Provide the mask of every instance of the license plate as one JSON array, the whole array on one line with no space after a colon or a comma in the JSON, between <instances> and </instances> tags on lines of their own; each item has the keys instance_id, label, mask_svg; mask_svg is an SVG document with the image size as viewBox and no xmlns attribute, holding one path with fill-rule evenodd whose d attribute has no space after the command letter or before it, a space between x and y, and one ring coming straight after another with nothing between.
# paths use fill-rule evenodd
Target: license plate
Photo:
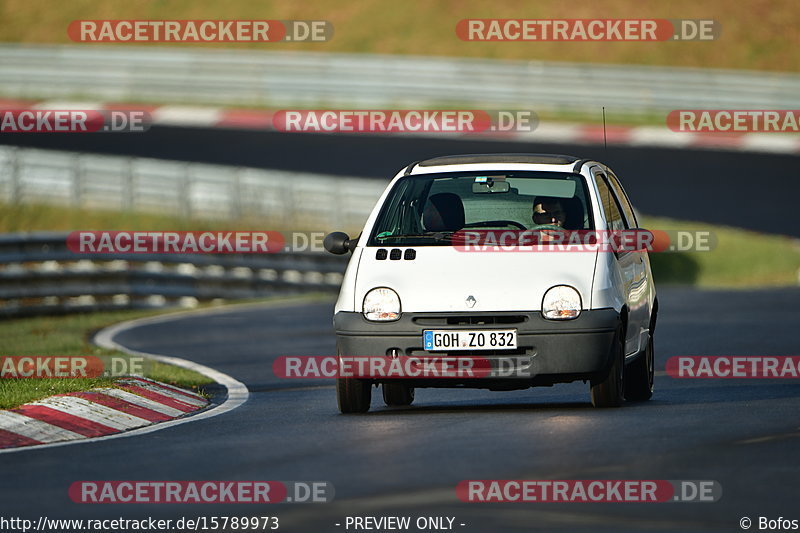
<instances>
[{"instance_id":1,"label":"license plate","mask_svg":"<svg viewBox=\"0 0 800 533\"><path fill-rule=\"evenodd\" d=\"M512 329L504 330L424 330L423 335L423 341L424 349L428 351L452 350L484 350L513 349L517 348L517 331Z\"/></svg>"}]
</instances>

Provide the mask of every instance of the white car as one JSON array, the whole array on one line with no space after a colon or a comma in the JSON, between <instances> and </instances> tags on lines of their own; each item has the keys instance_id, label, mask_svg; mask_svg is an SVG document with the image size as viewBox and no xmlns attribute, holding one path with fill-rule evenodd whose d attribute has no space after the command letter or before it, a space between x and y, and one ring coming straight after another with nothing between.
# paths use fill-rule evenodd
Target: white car
<instances>
[{"instance_id":1,"label":"white car","mask_svg":"<svg viewBox=\"0 0 800 533\"><path fill-rule=\"evenodd\" d=\"M591 404L598 407L619 407L625 400L644 401L652 396L654 369L653 337L658 307L647 250L636 249L551 243L562 232L581 236L640 229L632 205L614 173L602 163L561 155L519 154L447 155L415 163L400 171L381 196L357 240L337 231L325 237L326 250L338 254L352 253L335 309L334 323L339 357L360 356L415 362L435 357L447 360L470 357L489 362L492 373L475 377L394 378L383 375L341 375L337 380L338 405L342 413L366 412L370 407L372 386L381 386L387 406L411 405L415 387L464 387L510 390L582 380L590 383ZM533 234L541 239L532 245L502 246L495 238ZM467 244L481 242L471 250Z\"/></svg>"}]
</instances>

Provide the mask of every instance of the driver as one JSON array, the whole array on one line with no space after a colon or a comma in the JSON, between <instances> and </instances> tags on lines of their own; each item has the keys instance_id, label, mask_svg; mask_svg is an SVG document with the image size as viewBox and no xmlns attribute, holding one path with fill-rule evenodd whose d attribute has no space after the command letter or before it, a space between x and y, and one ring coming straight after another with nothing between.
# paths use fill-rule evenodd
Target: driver
<instances>
[{"instance_id":1,"label":"driver","mask_svg":"<svg viewBox=\"0 0 800 533\"><path fill-rule=\"evenodd\" d=\"M566 219L566 213L560 199L553 197L546 197L542 196L535 199L533 205L533 210L532 219L535 225L534 227L547 225L554 226L563 227Z\"/></svg>"}]
</instances>

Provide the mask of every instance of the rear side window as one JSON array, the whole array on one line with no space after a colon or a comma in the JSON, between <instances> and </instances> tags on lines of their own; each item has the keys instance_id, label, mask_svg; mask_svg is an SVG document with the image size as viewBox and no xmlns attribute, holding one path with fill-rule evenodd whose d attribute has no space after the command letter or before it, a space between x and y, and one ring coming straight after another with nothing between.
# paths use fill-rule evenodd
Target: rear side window
<instances>
[{"instance_id":1,"label":"rear side window","mask_svg":"<svg viewBox=\"0 0 800 533\"><path fill-rule=\"evenodd\" d=\"M607 182L605 175L601 173L596 173L596 181L601 202L606 222L609 230L616 231L627 229L627 224L623 218L617 201Z\"/></svg>"},{"instance_id":2,"label":"rear side window","mask_svg":"<svg viewBox=\"0 0 800 533\"><path fill-rule=\"evenodd\" d=\"M631 205L627 196L615 175L609 171L608 176L610 185L616 196L619 200L620 206L628 222L630 227L637 227L638 223L632 205Z\"/></svg>"}]
</instances>

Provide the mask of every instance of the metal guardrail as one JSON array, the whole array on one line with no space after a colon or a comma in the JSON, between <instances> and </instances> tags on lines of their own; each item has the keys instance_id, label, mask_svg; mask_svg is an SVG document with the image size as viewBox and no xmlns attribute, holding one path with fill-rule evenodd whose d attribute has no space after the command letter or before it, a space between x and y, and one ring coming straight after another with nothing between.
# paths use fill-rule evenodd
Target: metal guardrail
<instances>
[{"instance_id":1,"label":"metal guardrail","mask_svg":"<svg viewBox=\"0 0 800 533\"><path fill-rule=\"evenodd\" d=\"M406 108L455 104L468 107L597 112L604 105L614 115L632 115L688 108L795 109L800 88L800 75L787 73L529 61L514 61L448 58L209 49L79 45L24 45L4 44L0 46L0 94L29 98L72 98L143 102L294 107Z\"/></svg>"},{"instance_id":2,"label":"metal guardrail","mask_svg":"<svg viewBox=\"0 0 800 533\"><path fill-rule=\"evenodd\" d=\"M247 299L279 294L338 290L347 261L346 257L316 252L206 255L196 254L77 254L66 248L67 233L0 234L0 317L24 316L98 310L172 306L194 307L198 302L219 299Z\"/></svg>"},{"instance_id":3,"label":"metal guardrail","mask_svg":"<svg viewBox=\"0 0 800 533\"><path fill-rule=\"evenodd\" d=\"M0 201L11 203L56 203L76 207L166 213L177 216L216 220L243 219L259 220L268 229L282 229L327 231L333 229L354 231L361 228L388 181L317 174L237 167L118 156L111 156L0 146Z\"/></svg>"},{"instance_id":4,"label":"metal guardrail","mask_svg":"<svg viewBox=\"0 0 800 533\"><path fill-rule=\"evenodd\" d=\"M116 156L108 156L0 146L0 199L13 204L48 203L120 211L154 212L210 220L257 220L262 229L359 230L387 183L382 180L343 177ZM81 311L170 306L194 307L198 302L219 299L251 299L282 293L338 290L347 259L320 252L282 252L267 254L77 254L66 248L67 233L0 234L0 317L25 316Z\"/></svg>"}]
</instances>

